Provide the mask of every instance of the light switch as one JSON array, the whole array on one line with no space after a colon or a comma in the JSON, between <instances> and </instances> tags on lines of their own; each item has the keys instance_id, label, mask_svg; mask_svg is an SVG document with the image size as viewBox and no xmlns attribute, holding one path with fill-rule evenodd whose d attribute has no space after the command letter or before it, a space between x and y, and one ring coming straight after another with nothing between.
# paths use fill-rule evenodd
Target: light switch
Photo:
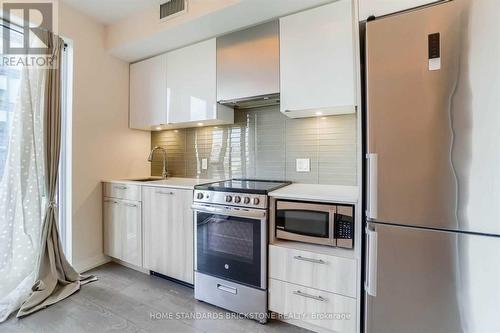
<instances>
[{"instance_id":1,"label":"light switch","mask_svg":"<svg viewBox=\"0 0 500 333\"><path fill-rule=\"evenodd\" d=\"M203 158L202 161L202 170L207 170L208 168L208 160L205 158Z\"/></svg>"},{"instance_id":2,"label":"light switch","mask_svg":"<svg viewBox=\"0 0 500 333\"><path fill-rule=\"evenodd\" d=\"M296 159L296 172L310 172L310 159L308 158L299 158L301 159Z\"/></svg>"}]
</instances>

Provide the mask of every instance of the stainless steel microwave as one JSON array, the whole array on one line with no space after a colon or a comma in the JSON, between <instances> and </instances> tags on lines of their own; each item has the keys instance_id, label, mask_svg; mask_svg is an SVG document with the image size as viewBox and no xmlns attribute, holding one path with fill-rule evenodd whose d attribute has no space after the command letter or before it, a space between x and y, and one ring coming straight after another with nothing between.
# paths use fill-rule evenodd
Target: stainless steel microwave
<instances>
[{"instance_id":1,"label":"stainless steel microwave","mask_svg":"<svg viewBox=\"0 0 500 333\"><path fill-rule=\"evenodd\" d=\"M271 206L271 225L276 239L302 242L323 245L353 249L354 229L354 207L349 205L342 205L304 202L274 199Z\"/></svg>"}]
</instances>

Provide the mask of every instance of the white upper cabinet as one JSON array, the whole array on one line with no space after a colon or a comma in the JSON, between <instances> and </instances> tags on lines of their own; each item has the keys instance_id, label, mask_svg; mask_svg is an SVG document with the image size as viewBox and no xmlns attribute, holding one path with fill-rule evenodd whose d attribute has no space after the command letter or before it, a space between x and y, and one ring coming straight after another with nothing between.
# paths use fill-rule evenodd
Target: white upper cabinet
<instances>
[{"instance_id":1,"label":"white upper cabinet","mask_svg":"<svg viewBox=\"0 0 500 333\"><path fill-rule=\"evenodd\" d=\"M149 130L161 128L166 129L210 125L231 124L234 120L234 110L216 103L216 42L215 38L130 65L130 128Z\"/></svg>"},{"instance_id":2,"label":"white upper cabinet","mask_svg":"<svg viewBox=\"0 0 500 333\"><path fill-rule=\"evenodd\" d=\"M280 23L280 74L281 96L281 111L286 115L293 118L336 114L353 113L356 109L356 73L353 12L352 0L340 0L333 3L281 18Z\"/></svg>"},{"instance_id":3,"label":"white upper cabinet","mask_svg":"<svg viewBox=\"0 0 500 333\"><path fill-rule=\"evenodd\" d=\"M232 123L234 111L227 107L217 104L216 97L216 40L215 38L186 47L167 53L167 96L168 124L170 125L195 123L194 124L202 123L205 125L212 124Z\"/></svg>"},{"instance_id":4,"label":"white upper cabinet","mask_svg":"<svg viewBox=\"0 0 500 333\"><path fill-rule=\"evenodd\" d=\"M424 5L431 3L436 2L436 0L359 0L359 21L367 20L366 19L371 16L380 16L389 14L405 10Z\"/></svg>"},{"instance_id":5,"label":"white upper cabinet","mask_svg":"<svg viewBox=\"0 0 500 333\"><path fill-rule=\"evenodd\" d=\"M134 129L151 130L152 127L167 123L167 108L166 81L167 59L166 55L161 55L136 63L130 65L130 89L129 126Z\"/></svg>"}]
</instances>

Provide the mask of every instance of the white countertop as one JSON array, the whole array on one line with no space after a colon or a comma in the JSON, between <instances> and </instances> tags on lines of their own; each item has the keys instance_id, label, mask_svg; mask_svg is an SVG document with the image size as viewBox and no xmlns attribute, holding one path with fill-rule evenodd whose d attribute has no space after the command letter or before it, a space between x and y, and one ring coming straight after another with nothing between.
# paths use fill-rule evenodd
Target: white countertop
<instances>
[{"instance_id":1,"label":"white countertop","mask_svg":"<svg viewBox=\"0 0 500 333\"><path fill-rule=\"evenodd\" d=\"M270 192L268 196L285 199L303 200L325 202L357 204L359 197L359 187L355 186L325 185L317 184L292 184L274 191Z\"/></svg>"},{"instance_id":2,"label":"white countertop","mask_svg":"<svg viewBox=\"0 0 500 333\"><path fill-rule=\"evenodd\" d=\"M132 179L118 180L107 180L103 182L111 183L130 184L143 186L164 187L184 189L194 189L194 186L202 184L214 182L219 181L216 179L188 178L178 177L171 177L164 180L159 177L142 177L145 178L152 178L152 180L144 181L137 181ZM135 179L140 179L139 177Z\"/></svg>"}]
</instances>

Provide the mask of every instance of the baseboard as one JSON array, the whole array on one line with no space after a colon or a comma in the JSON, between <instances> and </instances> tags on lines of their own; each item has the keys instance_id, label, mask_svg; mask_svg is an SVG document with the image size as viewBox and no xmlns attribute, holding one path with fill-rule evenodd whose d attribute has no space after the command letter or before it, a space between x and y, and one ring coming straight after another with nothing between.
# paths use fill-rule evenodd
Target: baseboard
<instances>
[{"instance_id":1,"label":"baseboard","mask_svg":"<svg viewBox=\"0 0 500 333\"><path fill-rule=\"evenodd\" d=\"M123 266L127 267L145 274L150 274L149 270L127 263L115 258L111 258L111 261L115 262Z\"/></svg>"},{"instance_id":2,"label":"baseboard","mask_svg":"<svg viewBox=\"0 0 500 333\"><path fill-rule=\"evenodd\" d=\"M83 273L87 271L111 261L111 258L108 257L102 254L100 255L86 259L74 265L75 270L80 273Z\"/></svg>"}]
</instances>

